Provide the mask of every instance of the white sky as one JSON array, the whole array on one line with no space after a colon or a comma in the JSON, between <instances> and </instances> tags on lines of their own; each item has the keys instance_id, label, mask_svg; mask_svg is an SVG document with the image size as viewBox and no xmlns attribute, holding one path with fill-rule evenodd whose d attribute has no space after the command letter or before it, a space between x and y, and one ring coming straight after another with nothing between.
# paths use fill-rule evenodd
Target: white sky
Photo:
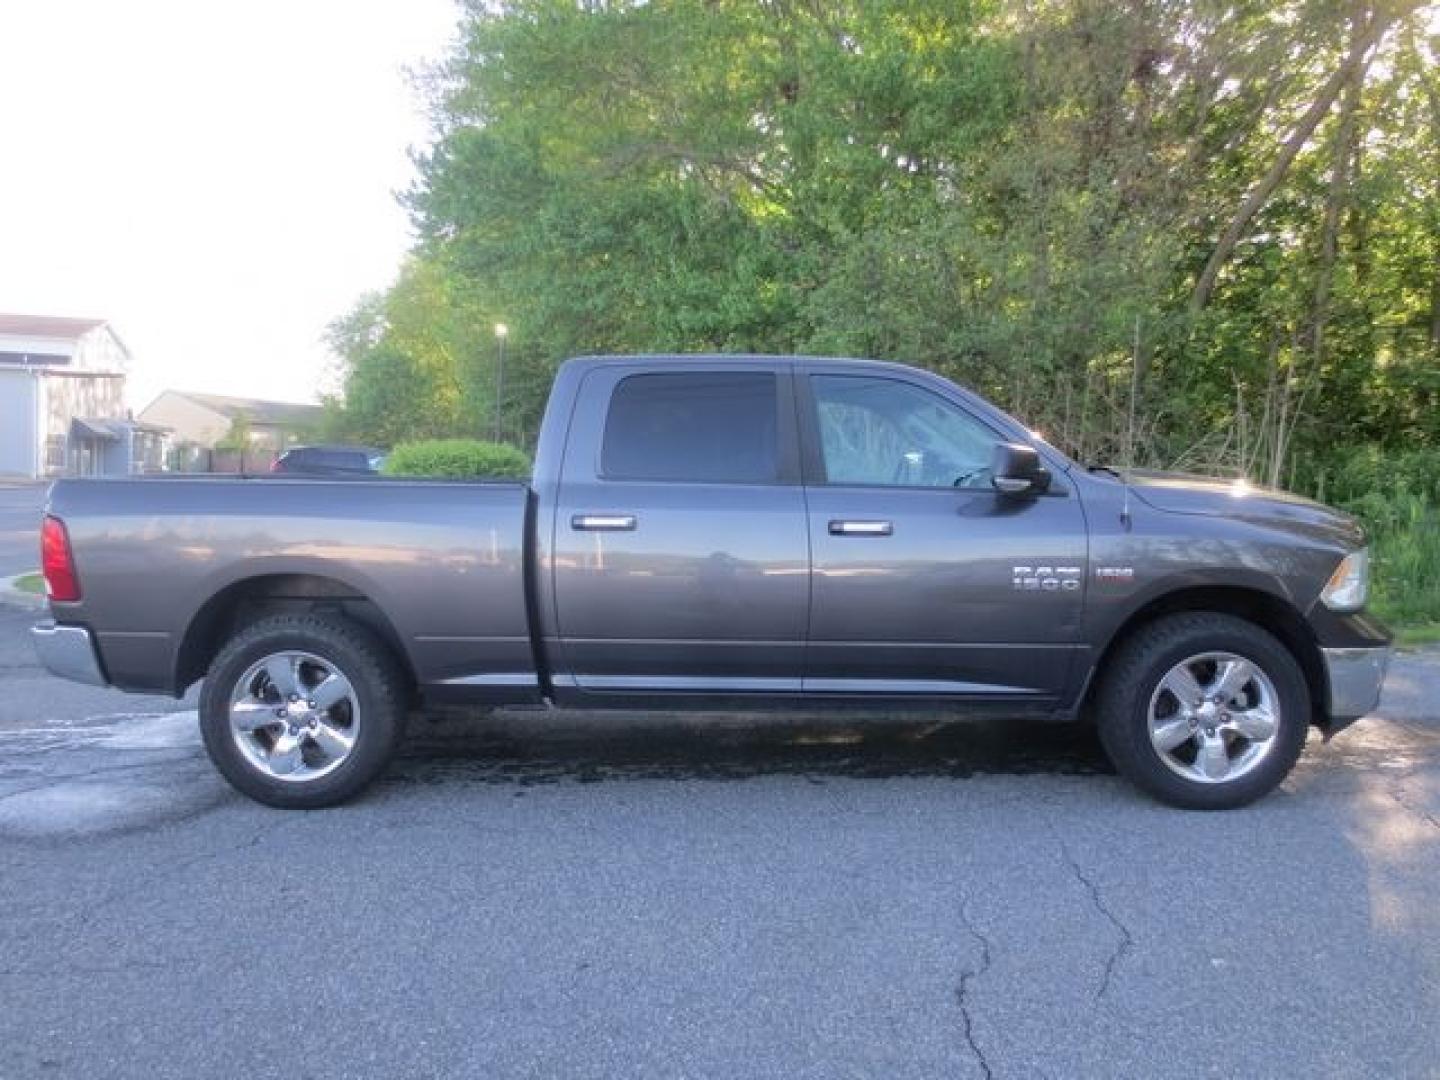
<instances>
[{"instance_id":1,"label":"white sky","mask_svg":"<svg viewBox=\"0 0 1440 1080\"><path fill-rule=\"evenodd\" d=\"M406 150L427 142L422 100L405 72L444 55L458 18L451 0L255 0L225 4L194 0L0 0L0 311L109 318L135 355L127 394L137 411L165 387L289 400L312 400L325 387L332 362L320 338L327 323L347 311L362 292L390 284L411 238L407 216L394 197L414 176Z\"/></svg>"}]
</instances>

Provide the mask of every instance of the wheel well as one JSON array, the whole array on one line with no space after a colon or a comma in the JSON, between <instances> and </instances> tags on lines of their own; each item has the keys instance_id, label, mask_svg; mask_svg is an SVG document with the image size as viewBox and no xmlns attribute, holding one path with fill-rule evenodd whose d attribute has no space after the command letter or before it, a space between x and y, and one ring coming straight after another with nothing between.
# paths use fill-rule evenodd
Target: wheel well
<instances>
[{"instance_id":1,"label":"wheel well","mask_svg":"<svg viewBox=\"0 0 1440 1080\"><path fill-rule=\"evenodd\" d=\"M176 692L181 692L204 675L223 644L233 635L260 618L283 612L333 611L372 630L390 647L414 689L414 674L398 633L378 606L368 596L335 579L311 574L274 574L245 579L227 586L206 602L190 621L176 657Z\"/></svg>"},{"instance_id":2,"label":"wheel well","mask_svg":"<svg viewBox=\"0 0 1440 1080\"><path fill-rule=\"evenodd\" d=\"M1232 615L1254 623L1274 635L1294 656L1305 677L1312 704L1312 723L1322 723L1328 714L1328 689L1323 658L1312 630L1298 611L1280 598L1252 589L1229 587L1203 586L1169 593L1150 602L1132 614L1112 637L1096 661L1082 706L1089 707L1095 691L1096 675L1120 646L1143 627L1161 617L1179 612L1207 611Z\"/></svg>"}]
</instances>

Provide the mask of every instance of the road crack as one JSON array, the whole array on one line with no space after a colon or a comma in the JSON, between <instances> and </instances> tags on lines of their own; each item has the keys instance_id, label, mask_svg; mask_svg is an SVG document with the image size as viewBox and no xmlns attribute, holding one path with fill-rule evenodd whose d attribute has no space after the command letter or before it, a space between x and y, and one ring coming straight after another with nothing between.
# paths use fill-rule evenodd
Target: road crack
<instances>
[{"instance_id":1,"label":"road crack","mask_svg":"<svg viewBox=\"0 0 1440 1080\"><path fill-rule=\"evenodd\" d=\"M1403 810L1427 823L1433 828L1440 830L1440 819L1426 809L1412 805L1409 800L1402 796L1397 789L1397 785L1391 785L1388 793L1393 801L1400 806Z\"/></svg>"},{"instance_id":2,"label":"road crack","mask_svg":"<svg viewBox=\"0 0 1440 1080\"><path fill-rule=\"evenodd\" d=\"M961 919L966 931L979 943L981 954L979 966L962 972L959 984L956 990L956 999L961 1012L963 1034L969 1049L975 1058L986 1080L993 1080L994 1073L986 1055L977 1040L974 1030L974 1020L971 1009L970 994L972 984L990 970L992 963L992 950L988 937L980 931L969 915L969 900L962 902L960 911Z\"/></svg>"},{"instance_id":3,"label":"road crack","mask_svg":"<svg viewBox=\"0 0 1440 1080\"><path fill-rule=\"evenodd\" d=\"M1085 889L1095 910L1114 928L1118 935L1117 945L1106 959L1099 988L1095 996L1097 1000L1105 997L1108 993L1119 965L1125 956L1132 950L1134 939L1127 926L1114 913L1106 903L1098 886L1084 871L1074 857L1065 841L1057 835L1057 839L1063 857L1074 876Z\"/></svg>"}]
</instances>

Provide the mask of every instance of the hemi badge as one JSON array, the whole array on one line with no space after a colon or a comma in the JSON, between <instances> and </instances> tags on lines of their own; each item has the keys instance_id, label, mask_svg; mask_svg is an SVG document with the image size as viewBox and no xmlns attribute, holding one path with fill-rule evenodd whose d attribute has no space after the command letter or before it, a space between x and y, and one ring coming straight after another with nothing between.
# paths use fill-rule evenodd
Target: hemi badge
<instances>
[{"instance_id":1,"label":"hemi badge","mask_svg":"<svg viewBox=\"0 0 1440 1080\"><path fill-rule=\"evenodd\" d=\"M1130 567L1116 567L1102 566L1096 568L1096 578L1101 581L1122 583L1133 581L1134 577L1134 569Z\"/></svg>"}]
</instances>

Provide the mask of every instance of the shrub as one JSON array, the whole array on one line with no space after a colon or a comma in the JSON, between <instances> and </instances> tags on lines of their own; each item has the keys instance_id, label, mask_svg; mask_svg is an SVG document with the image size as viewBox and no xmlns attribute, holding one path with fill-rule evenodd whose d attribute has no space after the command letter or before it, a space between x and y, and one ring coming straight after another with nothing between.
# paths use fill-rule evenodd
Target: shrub
<instances>
[{"instance_id":1,"label":"shrub","mask_svg":"<svg viewBox=\"0 0 1440 1080\"><path fill-rule=\"evenodd\" d=\"M1402 626L1440 622L1440 580L1433 571L1440 562L1440 450L1429 448L1394 450L1371 446L1337 448L1314 467L1315 478L1307 485L1317 497L1355 515L1364 523L1372 548L1374 578L1371 607L1385 620Z\"/></svg>"},{"instance_id":2,"label":"shrub","mask_svg":"<svg viewBox=\"0 0 1440 1080\"><path fill-rule=\"evenodd\" d=\"M509 445L468 439L442 439L398 444L386 458L382 471L386 475L460 478L523 479L530 477L531 463L525 452Z\"/></svg>"}]
</instances>

